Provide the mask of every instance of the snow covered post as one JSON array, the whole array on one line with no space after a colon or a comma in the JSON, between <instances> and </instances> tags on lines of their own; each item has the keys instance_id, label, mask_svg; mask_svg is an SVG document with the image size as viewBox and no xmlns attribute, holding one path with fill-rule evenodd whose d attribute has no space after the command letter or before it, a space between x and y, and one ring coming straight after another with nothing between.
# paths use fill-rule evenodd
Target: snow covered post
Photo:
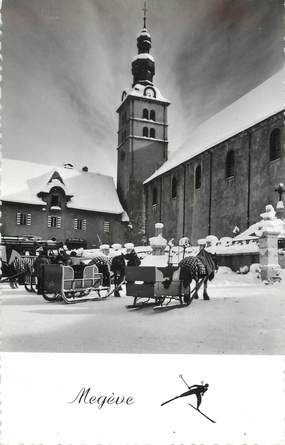
<instances>
[{"instance_id":1,"label":"snow covered post","mask_svg":"<svg viewBox=\"0 0 285 445\"><path fill-rule=\"evenodd\" d=\"M164 255L164 252L167 245L167 240L162 237L162 233L164 225L161 223L156 223L155 226L155 237L153 237L149 239L150 243L150 245L152 248L152 255Z\"/></svg>"},{"instance_id":2,"label":"snow covered post","mask_svg":"<svg viewBox=\"0 0 285 445\"><path fill-rule=\"evenodd\" d=\"M258 234L260 235L259 242L260 259L261 273L261 280L273 283L277 281L281 281L280 271L281 271L280 265L278 263L278 236L281 231L280 222L275 216L275 212L272 205L266 205L266 211L260 215L263 220L263 224L261 229Z\"/></svg>"}]
</instances>

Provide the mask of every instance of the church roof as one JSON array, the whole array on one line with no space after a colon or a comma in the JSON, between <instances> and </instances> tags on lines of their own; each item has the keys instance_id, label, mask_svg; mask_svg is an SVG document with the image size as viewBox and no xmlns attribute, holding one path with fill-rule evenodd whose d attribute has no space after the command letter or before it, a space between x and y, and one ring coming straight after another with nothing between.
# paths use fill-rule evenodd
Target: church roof
<instances>
[{"instance_id":1,"label":"church roof","mask_svg":"<svg viewBox=\"0 0 285 445\"><path fill-rule=\"evenodd\" d=\"M45 205L46 203L36 195L40 192L49 192L51 184L54 186L61 186L67 195L72 195L71 200L67 203L67 207L77 209L116 214L123 214L124 210L119 201L113 178L109 176L93 172L83 172L74 168L70 169L63 167L39 164L20 160L2 159L2 194L1 199L5 201L38 205ZM51 179L56 171L63 183L57 179Z\"/></svg>"},{"instance_id":2,"label":"church roof","mask_svg":"<svg viewBox=\"0 0 285 445\"><path fill-rule=\"evenodd\" d=\"M214 146L222 142L247 129L284 109L284 89L283 85L284 77L284 71L282 70L277 73L242 97L203 123L195 130L191 133L186 141L179 149L172 153L168 160L143 183L147 183L162 174L167 172L186 161Z\"/></svg>"}]
</instances>

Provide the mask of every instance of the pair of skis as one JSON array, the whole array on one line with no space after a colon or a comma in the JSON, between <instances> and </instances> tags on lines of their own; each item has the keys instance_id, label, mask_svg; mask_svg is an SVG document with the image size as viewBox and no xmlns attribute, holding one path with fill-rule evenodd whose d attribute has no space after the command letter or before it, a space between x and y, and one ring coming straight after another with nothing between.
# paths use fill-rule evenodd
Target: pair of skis
<instances>
[{"instance_id":1,"label":"pair of skis","mask_svg":"<svg viewBox=\"0 0 285 445\"><path fill-rule=\"evenodd\" d=\"M215 421L202 412L200 410L190 403L187 404L190 406L198 412L203 416L213 423L217 423ZM161 404L161 406L162 406L178 398L183 397L188 395L187 392L186 392L167 401ZM179 375L179 376L189 389L190 388L189 386L184 379L182 375Z\"/></svg>"}]
</instances>

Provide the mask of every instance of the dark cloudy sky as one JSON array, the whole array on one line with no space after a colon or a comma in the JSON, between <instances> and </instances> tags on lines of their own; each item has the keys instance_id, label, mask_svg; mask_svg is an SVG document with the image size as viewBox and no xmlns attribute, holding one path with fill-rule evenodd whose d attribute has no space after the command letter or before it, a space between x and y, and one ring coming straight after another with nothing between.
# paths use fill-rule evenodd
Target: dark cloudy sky
<instances>
[{"instance_id":1,"label":"dark cloudy sky","mask_svg":"<svg viewBox=\"0 0 285 445\"><path fill-rule=\"evenodd\" d=\"M87 165L93 170L116 175L117 116L115 111L120 102L121 91L131 86L131 60L136 53L136 37L142 26L143 0L4 0L3 14L4 26L3 53L4 58L3 111L4 156L8 157L52 164L72 162L79 167ZM171 102L169 109L169 146L171 150L177 149L199 123L226 106L282 68L283 62L283 31L282 26L283 8L281 0L148 0L148 26L153 42L152 53L156 62L155 83Z\"/></svg>"}]
</instances>

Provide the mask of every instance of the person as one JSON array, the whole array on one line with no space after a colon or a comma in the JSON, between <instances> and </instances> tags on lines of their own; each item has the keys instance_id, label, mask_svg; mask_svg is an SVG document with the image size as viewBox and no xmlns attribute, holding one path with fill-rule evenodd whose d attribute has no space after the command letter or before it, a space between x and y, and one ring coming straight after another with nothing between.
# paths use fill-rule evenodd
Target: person
<instances>
[{"instance_id":1,"label":"person","mask_svg":"<svg viewBox=\"0 0 285 445\"><path fill-rule=\"evenodd\" d=\"M135 251L134 244L132 243L126 243L124 246L126 249L125 259L127 260L127 265L128 267L133 266L139 266L141 263L141 261Z\"/></svg>"},{"instance_id":2,"label":"person","mask_svg":"<svg viewBox=\"0 0 285 445\"><path fill-rule=\"evenodd\" d=\"M209 385L207 383L205 384L188 386L188 391L177 396L161 404L161 406L162 406L178 398L184 397L187 396L194 395L196 396L197 404L197 408L196 408L198 411L202 401L202 397L208 389Z\"/></svg>"},{"instance_id":3,"label":"person","mask_svg":"<svg viewBox=\"0 0 285 445\"><path fill-rule=\"evenodd\" d=\"M121 285L124 280L125 276L125 261L124 256L121 252L121 248L122 248L121 244L117 243L112 245L112 248L114 252L112 258L112 260L110 268L113 273L115 290L114 291L114 296L116 297L120 297L120 290L123 290L122 289Z\"/></svg>"},{"instance_id":4,"label":"person","mask_svg":"<svg viewBox=\"0 0 285 445\"><path fill-rule=\"evenodd\" d=\"M34 271L37 278L37 290L38 294L42 294L43 290L43 280L42 273L44 264L45 265L50 264L50 262L48 258L48 253L46 248L42 246L39 250L39 254L36 259L34 263Z\"/></svg>"}]
</instances>

